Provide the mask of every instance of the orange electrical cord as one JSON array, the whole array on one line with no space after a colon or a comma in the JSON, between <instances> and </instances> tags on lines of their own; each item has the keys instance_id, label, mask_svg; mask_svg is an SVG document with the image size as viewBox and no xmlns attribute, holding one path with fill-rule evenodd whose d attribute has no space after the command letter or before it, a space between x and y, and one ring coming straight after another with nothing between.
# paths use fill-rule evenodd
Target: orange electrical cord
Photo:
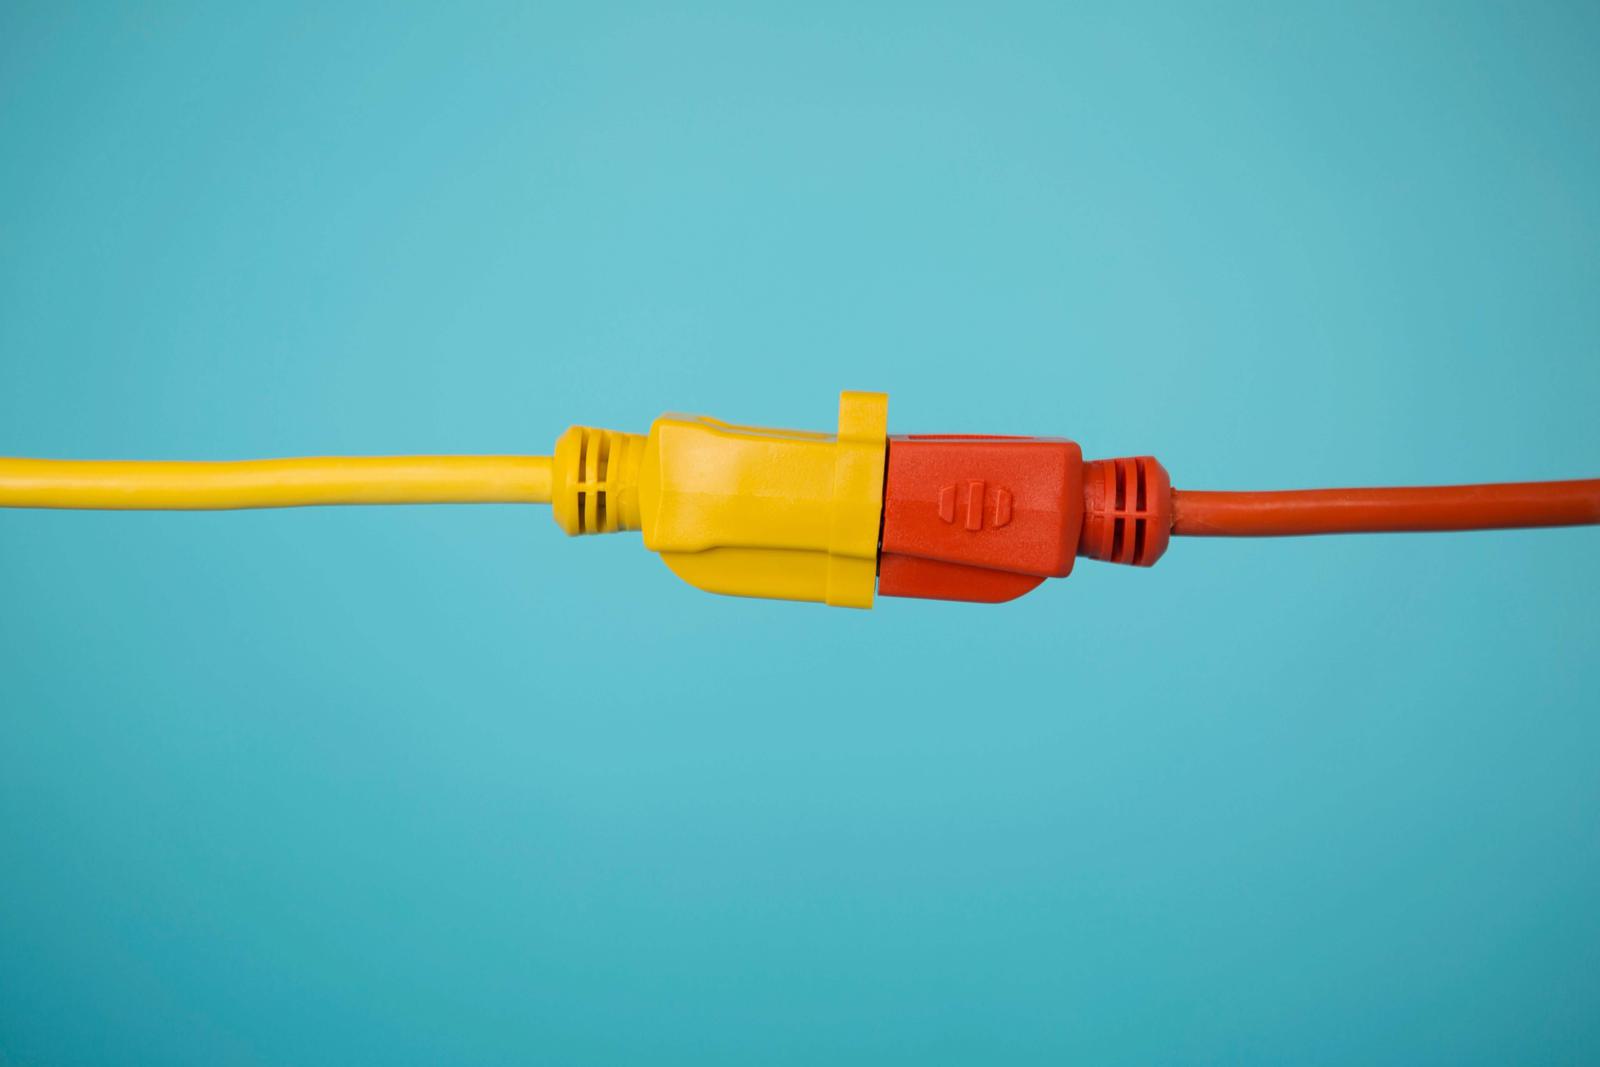
<instances>
[{"instance_id":1,"label":"orange electrical cord","mask_svg":"<svg viewBox=\"0 0 1600 1067\"><path fill-rule=\"evenodd\" d=\"M1251 492L1172 491L1172 534L1187 536L1286 536L1341 533L1467 530L1600 524L1600 479L1409 488L1373 488Z\"/></svg>"}]
</instances>

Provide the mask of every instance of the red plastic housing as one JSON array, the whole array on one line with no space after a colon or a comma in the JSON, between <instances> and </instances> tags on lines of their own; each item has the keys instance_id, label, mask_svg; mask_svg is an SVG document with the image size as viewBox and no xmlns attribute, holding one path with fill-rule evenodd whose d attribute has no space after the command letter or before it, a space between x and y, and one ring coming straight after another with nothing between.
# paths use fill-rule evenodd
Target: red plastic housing
<instances>
[{"instance_id":1,"label":"red plastic housing","mask_svg":"<svg viewBox=\"0 0 1600 1067\"><path fill-rule=\"evenodd\" d=\"M882 595L998 603L1023 595L1047 577L1064 577L1072 570L1083 520L1083 461L1080 446L1066 439L969 435L908 435L889 438L878 592Z\"/></svg>"},{"instance_id":2,"label":"red plastic housing","mask_svg":"<svg viewBox=\"0 0 1600 1067\"><path fill-rule=\"evenodd\" d=\"M1166 470L1151 457L1125 457L1084 463L1079 446L1066 439L969 435L914 435L889 437L878 590L881 595L995 603L1020 597L1048 577L1067 577L1078 554L1113 563L1149 567L1165 552L1172 529L1172 494Z\"/></svg>"}]
</instances>

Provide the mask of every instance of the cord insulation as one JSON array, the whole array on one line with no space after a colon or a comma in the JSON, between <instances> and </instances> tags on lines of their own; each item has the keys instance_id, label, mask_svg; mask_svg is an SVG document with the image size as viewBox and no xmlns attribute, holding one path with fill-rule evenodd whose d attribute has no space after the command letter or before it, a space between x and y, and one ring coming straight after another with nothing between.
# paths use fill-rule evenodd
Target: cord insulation
<instances>
[{"instance_id":1,"label":"cord insulation","mask_svg":"<svg viewBox=\"0 0 1600 1067\"><path fill-rule=\"evenodd\" d=\"M321 457L223 462L169 462L49 460L0 457L0 507L132 510L204 510L343 505L499 503L550 503L553 473L549 456L470 456Z\"/></svg>"},{"instance_id":2,"label":"cord insulation","mask_svg":"<svg viewBox=\"0 0 1600 1067\"><path fill-rule=\"evenodd\" d=\"M1430 487L1335 489L1255 492L1172 491L1173 534L1184 536L1287 536L1343 533L1448 531L1600 524L1600 479Z\"/></svg>"}]
</instances>

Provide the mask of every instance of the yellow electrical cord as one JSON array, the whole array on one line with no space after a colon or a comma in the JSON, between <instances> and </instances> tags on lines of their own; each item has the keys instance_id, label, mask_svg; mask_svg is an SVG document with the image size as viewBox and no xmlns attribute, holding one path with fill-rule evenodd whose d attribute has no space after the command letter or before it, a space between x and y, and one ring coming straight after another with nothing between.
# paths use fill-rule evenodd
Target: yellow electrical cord
<instances>
[{"instance_id":1,"label":"yellow electrical cord","mask_svg":"<svg viewBox=\"0 0 1600 1067\"><path fill-rule=\"evenodd\" d=\"M200 510L339 505L476 503L550 503L552 490L552 459L547 456L396 456L388 457L324 457L225 462L68 461L0 457L0 507L136 510Z\"/></svg>"},{"instance_id":2,"label":"yellow electrical cord","mask_svg":"<svg viewBox=\"0 0 1600 1067\"><path fill-rule=\"evenodd\" d=\"M888 449L886 395L848 391L841 396L837 434L751 427L684 415L658 417L647 435L574 425L559 436L551 455L335 457L209 462L78 461L0 457L0 509L200 510L345 505L484 503L549 504L556 526L572 536L632 531L680 577L709 592L868 607L873 601Z\"/></svg>"}]
</instances>

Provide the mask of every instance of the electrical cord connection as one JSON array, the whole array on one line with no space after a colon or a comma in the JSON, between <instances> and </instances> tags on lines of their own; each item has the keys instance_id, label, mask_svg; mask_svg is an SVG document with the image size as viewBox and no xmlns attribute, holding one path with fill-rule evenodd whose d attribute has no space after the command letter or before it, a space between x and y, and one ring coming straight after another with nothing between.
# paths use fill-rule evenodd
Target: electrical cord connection
<instances>
[{"instance_id":1,"label":"electrical cord connection","mask_svg":"<svg viewBox=\"0 0 1600 1067\"><path fill-rule=\"evenodd\" d=\"M1145 567L1159 560L1173 536L1234 537L1475 530L1600 524L1600 479L1428 487L1236 492L1174 490L1163 466L1149 456L1085 461L1077 443L1061 438L970 435L888 435L884 394L845 392L836 434L738 426L703 417L664 415L643 435L576 426L563 433L551 455L321 457L223 462L78 461L0 457L0 507L131 510L210 510L342 505L495 503L550 504L560 528L575 535L636 530L680 577L711 592L870 607L876 594L993 603L1019 597L1049 577L1066 577L1078 557Z\"/></svg>"}]
</instances>

